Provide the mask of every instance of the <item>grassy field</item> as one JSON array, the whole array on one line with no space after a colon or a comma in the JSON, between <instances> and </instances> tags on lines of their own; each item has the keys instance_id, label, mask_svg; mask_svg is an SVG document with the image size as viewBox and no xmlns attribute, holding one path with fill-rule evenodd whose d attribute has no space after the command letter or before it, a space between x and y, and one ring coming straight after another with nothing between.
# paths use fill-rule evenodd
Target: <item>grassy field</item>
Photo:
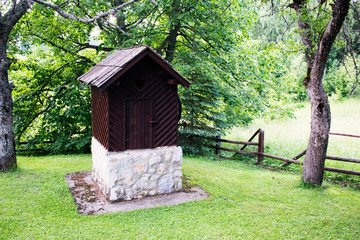
<instances>
[{"instance_id":1,"label":"grassy field","mask_svg":"<svg viewBox=\"0 0 360 240\"><path fill-rule=\"evenodd\" d=\"M18 157L19 169L14 172L0 174L0 239L360 239L360 192L355 190L328 183L321 188L307 189L300 187L299 175L266 170L256 166L238 161L214 161L202 158L184 158L183 172L189 178L195 181L211 195L211 199L171 206L93 216L78 215L64 177L65 173L91 170L91 155L59 155L57 156L31 157Z\"/></svg>"},{"instance_id":2,"label":"grassy field","mask_svg":"<svg viewBox=\"0 0 360 240\"><path fill-rule=\"evenodd\" d=\"M237 140L247 140L259 127L265 131L265 152L275 155L290 158L295 156L307 148L307 143L310 130L310 108L309 104L305 104L304 108L295 111L295 119L282 119L269 122L262 120L256 120L254 123L247 127L234 128L225 138ZM341 102L337 101L331 102L332 119L331 132L344 133L360 135L360 100L351 99ZM331 135L329 140L328 153L327 155L348 157L355 158L360 158L360 138L354 138ZM360 171L360 164L339 162L338 161L326 160L326 166L351 170ZM336 180L355 181L360 183L360 178L342 174L332 173L326 173L326 177ZM278 167L284 163L276 160L265 159L265 164L276 167ZM301 171L300 167L293 164L285 168L294 171Z\"/></svg>"}]
</instances>

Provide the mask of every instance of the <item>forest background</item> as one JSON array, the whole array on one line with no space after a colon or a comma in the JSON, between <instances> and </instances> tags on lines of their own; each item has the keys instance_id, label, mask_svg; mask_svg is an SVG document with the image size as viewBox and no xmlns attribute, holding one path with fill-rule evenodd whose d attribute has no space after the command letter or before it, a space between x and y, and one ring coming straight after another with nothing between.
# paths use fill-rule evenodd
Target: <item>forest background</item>
<instances>
[{"instance_id":1,"label":"forest background","mask_svg":"<svg viewBox=\"0 0 360 240\"><path fill-rule=\"evenodd\" d=\"M308 99L302 82L307 73L303 47L300 41L295 14L284 4L274 4L274 1L224 1L158 0L156 1L140 1L123 9L118 13L91 23L82 23L61 17L51 9L39 4L34 6L18 23L10 38L8 53L14 60L9 72L9 79L15 86L13 91L14 105L14 120L17 145L24 149L42 148L48 153L90 152L91 123L90 88L80 84L76 79L113 50L136 45L149 45L165 58L177 70L193 84L189 89L180 89L180 95L183 105L183 111L180 123L180 144L188 154L202 154L208 152L206 140L202 137L224 134L235 126L246 125L258 118L264 118L268 120L293 116L293 111ZM359 97L360 91L358 86L360 58L360 7L358 1L352 1L348 15L328 60L323 80L324 86L328 96L339 98ZM100 1L66 1L62 8L81 16L89 17L93 13L105 10L123 4L122 0ZM322 20L318 19L315 23L321 29ZM26 141L26 145L19 144ZM44 144L48 141L53 144Z\"/></svg>"}]
</instances>

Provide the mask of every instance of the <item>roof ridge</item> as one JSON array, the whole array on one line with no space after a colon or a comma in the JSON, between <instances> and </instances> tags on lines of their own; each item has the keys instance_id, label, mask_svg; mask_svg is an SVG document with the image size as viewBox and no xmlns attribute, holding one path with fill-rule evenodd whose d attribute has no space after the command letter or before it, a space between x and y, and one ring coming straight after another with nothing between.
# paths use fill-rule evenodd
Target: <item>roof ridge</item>
<instances>
[{"instance_id":1,"label":"roof ridge","mask_svg":"<svg viewBox=\"0 0 360 240\"><path fill-rule=\"evenodd\" d=\"M113 78L115 75L119 77L139 60L148 55L163 68L171 74L174 78L178 79L179 83L187 87L191 84L174 69L168 61L167 61L159 54L153 49L146 45L140 45L127 48L117 50L108 56L103 59L88 71L78 78L81 82L90 84L99 88L106 88L113 82Z\"/></svg>"},{"instance_id":2,"label":"roof ridge","mask_svg":"<svg viewBox=\"0 0 360 240\"><path fill-rule=\"evenodd\" d=\"M125 48L115 50L118 51L120 51L134 49L143 47L148 48L152 48L147 45L136 45L138 46L133 46Z\"/></svg>"}]
</instances>

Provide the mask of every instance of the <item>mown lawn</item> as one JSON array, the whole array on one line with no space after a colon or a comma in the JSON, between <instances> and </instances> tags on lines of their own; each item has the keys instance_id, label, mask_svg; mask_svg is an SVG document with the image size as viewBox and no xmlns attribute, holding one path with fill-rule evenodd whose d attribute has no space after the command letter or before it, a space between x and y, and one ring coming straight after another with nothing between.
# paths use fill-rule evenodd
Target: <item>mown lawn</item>
<instances>
[{"instance_id":1,"label":"mown lawn","mask_svg":"<svg viewBox=\"0 0 360 240\"><path fill-rule=\"evenodd\" d=\"M186 157L183 166L184 175L195 181L212 196L210 199L182 204L175 206L91 216L78 215L63 175L70 172L91 170L91 155L59 155L40 157L18 157L19 169L13 173L0 173L0 239L360 239L360 191L327 183L322 188L306 189L299 186L299 175L270 171L238 161L214 161L203 158Z\"/></svg>"}]
</instances>

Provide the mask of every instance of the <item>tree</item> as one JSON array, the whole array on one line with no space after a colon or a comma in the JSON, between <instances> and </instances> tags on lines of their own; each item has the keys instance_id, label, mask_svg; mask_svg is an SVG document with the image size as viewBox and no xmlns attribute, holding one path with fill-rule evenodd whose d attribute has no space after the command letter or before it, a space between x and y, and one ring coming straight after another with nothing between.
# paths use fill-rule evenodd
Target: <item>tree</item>
<instances>
[{"instance_id":1,"label":"tree","mask_svg":"<svg viewBox=\"0 0 360 240\"><path fill-rule=\"evenodd\" d=\"M331 48L341 28L349 9L350 0L335 0L332 5L327 1L319 1L317 7L312 8L310 2L306 0L295 0L288 6L296 11L298 22L298 27L301 32L301 39L305 49L305 55L307 66L307 73L303 83L305 85L311 105L311 128L307 150L304 161L302 176L304 182L309 182L316 185L321 185L323 180L324 166L328 143L331 120L331 114L330 107L327 96L323 86L322 80L326 63L328 59ZM318 23L326 22L324 31L319 31ZM327 10L331 10L330 19L327 16Z\"/></svg>"},{"instance_id":2,"label":"tree","mask_svg":"<svg viewBox=\"0 0 360 240\"><path fill-rule=\"evenodd\" d=\"M113 23L109 24L97 21L85 24L65 19L43 5L36 5L17 25L17 39L26 45L30 44L33 48L22 54L23 58L14 64L11 71L17 84L14 100L16 119L15 129L17 141L40 142L44 140L56 140L56 144L49 144L46 148L52 152L76 150L86 137L91 136L83 131L91 131L90 127L76 125L70 110L77 107L72 101L63 101L63 96L76 95L76 81L72 73L84 71L91 65L100 60L110 50L141 44L150 45L194 84L188 90L180 89L183 106L183 111L180 130L181 144L187 153L197 153L208 150L201 141L205 138L192 139L193 135L210 136L218 135L217 128L223 132L233 126L248 123L258 114L285 112L278 107L273 111L268 111L282 100L281 92L286 92L276 87L284 78L271 78L271 72L281 72L283 67L277 52L270 53L273 47L261 44L257 41L251 42L248 33L256 13L246 1L236 2L221 1L211 2L188 0L157 0L155 5L142 1L113 15ZM116 0L98 0L96 6L81 4L77 6L62 5L69 12L89 13L93 15L98 7L108 4L115 7L124 2ZM99 30L96 44L90 42L90 34L96 25ZM88 119L91 111L82 109L75 117ZM35 46L44 46L51 54L31 51ZM32 79L31 85L27 83L30 75ZM94 49L91 53L83 49ZM24 67L26 72L29 76L24 75ZM65 122L69 123L65 129Z\"/></svg>"},{"instance_id":3,"label":"tree","mask_svg":"<svg viewBox=\"0 0 360 240\"><path fill-rule=\"evenodd\" d=\"M77 16L97 16L100 9L117 8L125 3L121 0L104 0L92 1L83 0L62 2L58 7L44 4L35 4L25 17L17 24L13 34L16 41L12 46L18 47L20 41L25 51L18 50L23 55L11 69L11 75L17 86L14 91L16 141L40 142L47 140L55 140L55 144L48 145L47 150L54 152L88 149L91 132L89 109L79 108L79 104L88 105L89 99L86 89L78 89L74 74L80 74L111 51L115 49L142 44L150 45L193 83L191 90L180 90L183 103L183 117L180 123L181 143L185 151L197 154L203 145L200 139L192 140L193 135L214 136L219 128L223 132L233 126L250 122L255 116L266 115L287 114L287 111L278 106L284 101L283 89L277 86L285 87L283 75L284 65L279 56L280 51L274 51L271 45L262 44L258 41L251 41L248 32L257 14L247 1L231 2L227 1L157 0L155 4L148 4L152 1L140 1L136 4L111 14L111 18L100 18L92 22L82 21L73 21L74 17L65 18L52 9L60 7L63 11L70 12ZM96 37L97 43L90 43L95 26L97 33ZM34 50L34 46L39 46L39 50ZM271 76L272 72L276 73L276 77Z\"/></svg>"},{"instance_id":4,"label":"tree","mask_svg":"<svg viewBox=\"0 0 360 240\"><path fill-rule=\"evenodd\" d=\"M278 94L282 90L277 88L278 92L274 91L276 88L274 82L279 81L281 77L273 79L267 74L282 68L278 65L274 66L268 57L270 50L260 44L251 43L249 32L257 14L251 5L252 1L225 1L163 0L158 2L155 9L141 26L141 30L145 28L145 34L141 31L143 42L151 46L194 84L188 90L180 89L180 94L183 104L183 114L180 123L180 143L187 153L198 154L210 149L203 147L211 144L205 143L204 137L212 137L227 130L233 126L249 123L256 114L260 115L281 102L282 95ZM282 112L279 108L275 112Z\"/></svg>"},{"instance_id":5,"label":"tree","mask_svg":"<svg viewBox=\"0 0 360 240\"><path fill-rule=\"evenodd\" d=\"M25 0L18 2L16 0L6 13L1 12L0 19L0 171L4 171L16 167L15 140L13 125L13 116L12 112L13 106L13 101L11 95L13 87L8 80L8 72L11 62L7 55L7 44L9 36L13 28L30 7L29 2Z\"/></svg>"},{"instance_id":6,"label":"tree","mask_svg":"<svg viewBox=\"0 0 360 240\"><path fill-rule=\"evenodd\" d=\"M28 11L32 7L34 3L43 5L56 11L60 15L65 18L72 19L79 22L92 22L100 20L109 15L116 13L121 9L139 0L131 0L105 12L99 12L92 17L79 17L62 10L61 6L68 3L68 1L58 4L58 5L40 0L14 0L12 1L6 1L2 3L0 14L0 171L5 171L16 167L15 139L13 125L13 102L11 93L14 86L9 83L8 72L11 64L11 60L7 54L7 47L8 41L14 27L19 21Z\"/></svg>"}]
</instances>

